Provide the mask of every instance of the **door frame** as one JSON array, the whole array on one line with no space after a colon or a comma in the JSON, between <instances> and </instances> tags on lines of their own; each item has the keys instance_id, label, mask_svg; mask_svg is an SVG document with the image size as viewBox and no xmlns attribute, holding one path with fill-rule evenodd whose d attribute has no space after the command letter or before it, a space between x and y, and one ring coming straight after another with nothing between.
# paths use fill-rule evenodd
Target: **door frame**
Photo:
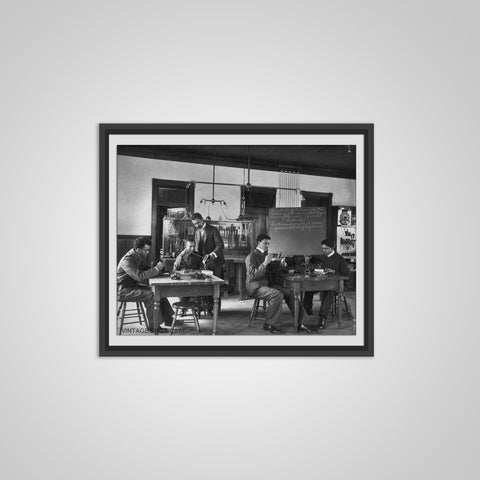
<instances>
[{"instance_id":1,"label":"door frame","mask_svg":"<svg viewBox=\"0 0 480 480\"><path fill-rule=\"evenodd\" d=\"M168 206L170 208L181 207L186 206L189 212L193 214L194 206L195 186L194 182L172 180L168 180L152 178L152 194L151 227L151 232L153 259L155 263L159 261L156 254L157 249L157 245L162 243L162 238L158 239L156 234L159 220L157 217L157 206L160 205ZM187 195L186 200L186 204L169 204L158 201L158 188L164 188L185 189Z\"/></svg>"},{"instance_id":2,"label":"door frame","mask_svg":"<svg viewBox=\"0 0 480 480\"><path fill-rule=\"evenodd\" d=\"M320 200L326 201L327 205L326 217L327 224L326 226L327 238L333 238L334 230L332 227L332 205L333 193L323 192L315 192L306 190L302 190L302 193L306 193L310 197ZM305 201L302 201L302 206L304 206ZM322 206L321 204L317 206Z\"/></svg>"}]
</instances>

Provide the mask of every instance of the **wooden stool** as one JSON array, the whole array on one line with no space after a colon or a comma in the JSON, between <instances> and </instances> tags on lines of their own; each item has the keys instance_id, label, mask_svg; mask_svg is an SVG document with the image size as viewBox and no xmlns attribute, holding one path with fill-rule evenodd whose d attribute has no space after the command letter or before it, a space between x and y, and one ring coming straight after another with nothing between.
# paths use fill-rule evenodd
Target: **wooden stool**
<instances>
[{"instance_id":1,"label":"wooden stool","mask_svg":"<svg viewBox=\"0 0 480 480\"><path fill-rule=\"evenodd\" d=\"M265 319L266 315L266 308L267 310L266 300L262 300L257 298L254 301L249 324L249 328L258 318L263 319ZM260 301L263 301L263 305L262 308L263 312L259 312L260 306Z\"/></svg>"},{"instance_id":2,"label":"wooden stool","mask_svg":"<svg viewBox=\"0 0 480 480\"><path fill-rule=\"evenodd\" d=\"M353 316L352 314L345 295L344 293L338 294L337 292L334 297L334 302L333 300L331 310L332 316L332 320L333 322L333 318L337 311L337 308L342 308L339 304L343 298L343 300L344 304L346 313L349 320L353 320Z\"/></svg>"},{"instance_id":3,"label":"wooden stool","mask_svg":"<svg viewBox=\"0 0 480 480\"><path fill-rule=\"evenodd\" d=\"M193 318L193 322L198 332L200 332L199 319L199 313L201 306L198 301L183 300L178 302L173 303L172 306L175 312L174 315L170 332L170 336L173 333L179 310L183 310L187 316L189 310ZM187 322L192 324L192 321Z\"/></svg>"},{"instance_id":4,"label":"wooden stool","mask_svg":"<svg viewBox=\"0 0 480 480\"><path fill-rule=\"evenodd\" d=\"M207 317L208 315L208 310L205 301L204 297L186 297L181 300L182 301L186 301L187 299L191 302L196 302L197 304L198 310L198 314L199 320L202 316ZM183 316L183 309L181 306L180 311L180 316Z\"/></svg>"},{"instance_id":5,"label":"wooden stool","mask_svg":"<svg viewBox=\"0 0 480 480\"><path fill-rule=\"evenodd\" d=\"M140 323L138 324L143 325L142 318L147 326L147 322L142 302L135 302L121 301L117 311L117 316L120 320L120 324L119 335L122 335L123 325L135 324ZM135 303L137 308L126 309L127 303ZM124 322L125 318L136 318L139 320L130 322Z\"/></svg>"}]
</instances>

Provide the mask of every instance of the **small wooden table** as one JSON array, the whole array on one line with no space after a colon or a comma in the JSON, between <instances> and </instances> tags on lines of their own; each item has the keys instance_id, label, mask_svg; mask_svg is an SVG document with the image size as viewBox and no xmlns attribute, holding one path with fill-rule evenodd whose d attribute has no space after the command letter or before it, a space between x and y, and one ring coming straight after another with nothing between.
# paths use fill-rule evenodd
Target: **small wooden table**
<instances>
[{"instance_id":1,"label":"small wooden table","mask_svg":"<svg viewBox=\"0 0 480 480\"><path fill-rule=\"evenodd\" d=\"M213 296L214 300L213 321L213 336L217 333L218 308L220 295L220 286L227 283L223 280L215 276L202 280L188 279L174 280L169 277L160 277L152 278L148 281L154 289L154 332L158 335L159 326L162 322L160 306L160 301L162 297L185 297L208 296Z\"/></svg>"},{"instance_id":2,"label":"small wooden table","mask_svg":"<svg viewBox=\"0 0 480 480\"><path fill-rule=\"evenodd\" d=\"M302 296L303 292L310 291L335 291L336 293L343 294L344 288L344 282L350 278L339 274L327 275L317 275L313 277L302 274L283 275L284 285L292 291L295 300L294 305L294 324L295 328L298 328ZM340 330L342 323L342 309L339 304L338 313L338 327Z\"/></svg>"}]
</instances>

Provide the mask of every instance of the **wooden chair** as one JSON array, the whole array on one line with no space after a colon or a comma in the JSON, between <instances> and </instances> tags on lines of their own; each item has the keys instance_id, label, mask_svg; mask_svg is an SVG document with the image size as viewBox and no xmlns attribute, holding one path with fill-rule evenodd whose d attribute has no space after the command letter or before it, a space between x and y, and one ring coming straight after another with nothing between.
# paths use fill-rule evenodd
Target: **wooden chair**
<instances>
[{"instance_id":1,"label":"wooden chair","mask_svg":"<svg viewBox=\"0 0 480 480\"><path fill-rule=\"evenodd\" d=\"M353 335L356 335L356 317L352 313L346 297L344 293L340 294L335 292L334 302L333 300L331 309L332 317L332 321L335 321L335 317L338 308L342 308L341 302L343 298L345 310L347 314L348 319L352 321L352 329Z\"/></svg>"},{"instance_id":2,"label":"wooden chair","mask_svg":"<svg viewBox=\"0 0 480 480\"><path fill-rule=\"evenodd\" d=\"M335 293L334 298L334 302L333 300L331 309L332 317L332 322L333 320L338 308L341 308L341 301L343 300L346 313L349 320L353 320L353 316L345 295L344 293Z\"/></svg>"},{"instance_id":3,"label":"wooden chair","mask_svg":"<svg viewBox=\"0 0 480 480\"><path fill-rule=\"evenodd\" d=\"M266 311L267 307L266 300L261 300L257 298L255 298L251 314L249 325L250 328L254 322L258 319L265 319L266 315ZM260 308L260 301L263 301L262 312L259 312Z\"/></svg>"},{"instance_id":4,"label":"wooden chair","mask_svg":"<svg viewBox=\"0 0 480 480\"><path fill-rule=\"evenodd\" d=\"M119 306L117 312L117 317L120 321L119 335L121 335L123 330L123 325L136 324L143 325L142 318L146 326L147 324L146 317L142 302L137 302L119 301ZM131 308L127 309L127 303L134 303L136 304L135 308ZM129 322L125 322L125 318L137 318L136 321Z\"/></svg>"}]
</instances>

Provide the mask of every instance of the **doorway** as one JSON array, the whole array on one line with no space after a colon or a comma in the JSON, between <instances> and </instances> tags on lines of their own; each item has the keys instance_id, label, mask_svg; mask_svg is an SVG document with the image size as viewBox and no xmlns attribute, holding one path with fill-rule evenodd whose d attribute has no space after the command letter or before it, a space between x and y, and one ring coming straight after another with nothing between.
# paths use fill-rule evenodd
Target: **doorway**
<instances>
[{"instance_id":1,"label":"doorway","mask_svg":"<svg viewBox=\"0 0 480 480\"><path fill-rule=\"evenodd\" d=\"M160 257L160 249L162 248L163 232L163 217L166 216L169 208L185 208L191 214L194 208L194 196L195 186L193 182L152 179L152 225L151 229L152 235L152 247L153 255L151 258L155 263L159 261Z\"/></svg>"},{"instance_id":2,"label":"doorway","mask_svg":"<svg viewBox=\"0 0 480 480\"><path fill-rule=\"evenodd\" d=\"M327 229L327 237L331 238L334 233L334 229L332 227L332 201L333 193L325 193L306 191L302 191L303 199L301 205L303 207L326 207Z\"/></svg>"}]
</instances>

